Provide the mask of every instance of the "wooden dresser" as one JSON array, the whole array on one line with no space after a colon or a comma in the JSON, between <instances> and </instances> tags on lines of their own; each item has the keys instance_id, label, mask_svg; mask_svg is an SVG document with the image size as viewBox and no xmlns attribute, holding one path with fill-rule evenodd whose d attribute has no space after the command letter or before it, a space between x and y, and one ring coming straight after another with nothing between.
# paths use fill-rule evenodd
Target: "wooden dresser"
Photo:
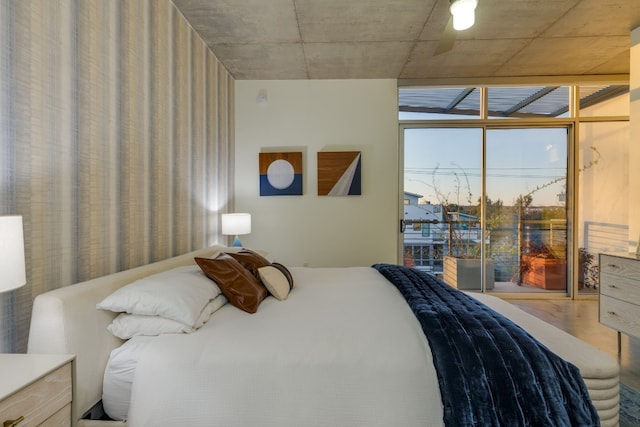
<instances>
[{"instance_id":1,"label":"wooden dresser","mask_svg":"<svg viewBox=\"0 0 640 427\"><path fill-rule=\"evenodd\" d=\"M15 421L15 427L39 426L54 427L66 427L71 425L72 381L74 356L66 355L12 354L0 354L0 422L6 425L7 421Z\"/></svg>"},{"instance_id":2,"label":"wooden dresser","mask_svg":"<svg viewBox=\"0 0 640 427\"><path fill-rule=\"evenodd\" d=\"M634 254L618 253L614 254L600 254L599 259L600 283L599 308L599 322L618 331L618 350L620 354L620 332L636 337L640 337L640 258Z\"/></svg>"}]
</instances>

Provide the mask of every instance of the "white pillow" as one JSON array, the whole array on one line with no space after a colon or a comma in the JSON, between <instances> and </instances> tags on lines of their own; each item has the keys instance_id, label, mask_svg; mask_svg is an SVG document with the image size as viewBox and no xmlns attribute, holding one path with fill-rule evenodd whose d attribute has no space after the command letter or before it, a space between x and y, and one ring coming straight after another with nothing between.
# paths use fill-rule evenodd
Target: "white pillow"
<instances>
[{"instance_id":1,"label":"white pillow","mask_svg":"<svg viewBox=\"0 0 640 427\"><path fill-rule=\"evenodd\" d=\"M286 300L290 290L290 285L286 276L278 268L271 266L258 267L258 272L262 282L272 296L279 300Z\"/></svg>"},{"instance_id":2,"label":"white pillow","mask_svg":"<svg viewBox=\"0 0 640 427\"><path fill-rule=\"evenodd\" d=\"M202 311L196 323L193 327L177 321L158 316L139 315L124 313L119 314L106 328L115 336L122 339L129 339L135 336L153 336L170 333L190 333L198 329L208 321L214 312L228 302L224 295L219 295L209 302Z\"/></svg>"},{"instance_id":3,"label":"white pillow","mask_svg":"<svg viewBox=\"0 0 640 427\"><path fill-rule=\"evenodd\" d=\"M205 276L201 269L195 264L191 266L184 266L162 272L133 282L119 289L97 304L98 309L141 315L158 316L177 321L193 327L196 323L204 307L221 292L214 282Z\"/></svg>"},{"instance_id":4,"label":"white pillow","mask_svg":"<svg viewBox=\"0 0 640 427\"><path fill-rule=\"evenodd\" d=\"M219 294L205 306L200 315L195 325L194 324L194 329L198 329L204 325L211 317L216 311L222 307L228 302L227 298L223 295Z\"/></svg>"}]
</instances>

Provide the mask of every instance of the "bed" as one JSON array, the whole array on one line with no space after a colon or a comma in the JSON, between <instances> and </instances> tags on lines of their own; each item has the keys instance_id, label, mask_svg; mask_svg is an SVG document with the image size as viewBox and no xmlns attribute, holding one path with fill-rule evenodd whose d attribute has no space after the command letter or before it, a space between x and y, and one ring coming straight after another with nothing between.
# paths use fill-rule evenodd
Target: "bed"
<instances>
[{"instance_id":1,"label":"bed","mask_svg":"<svg viewBox=\"0 0 640 427\"><path fill-rule=\"evenodd\" d=\"M115 425L148 426L173 425L243 427L259 426L435 426L444 425L448 406L443 404L440 381L429 340L425 338L424 325L399 291L379 269L369 267L329 268L285 267L295 285L282 300L277 299L278 289L269 288L270 295L261 300L254 314L230 304L223 304L196 330L123 340L107 330L119 313L95 307L111 295L134 282L163 272L194 268L196 259L214 259L221 253L233 252L230 248L215 246L166 260L70 286L40 295L34 301L28 348L29 353L76 354L73 418L77 425ZM579 379L588 394L584 404L594 409L601 426L615 426L618 422L619 365L612 357L495 297L452 290L494 310L519 325L555 354L579 369ZM138 352L130 392L127 422L86 419L100 417L104 375L113 352L140 338L145 341Z\"/></svg>"}]
</instances>

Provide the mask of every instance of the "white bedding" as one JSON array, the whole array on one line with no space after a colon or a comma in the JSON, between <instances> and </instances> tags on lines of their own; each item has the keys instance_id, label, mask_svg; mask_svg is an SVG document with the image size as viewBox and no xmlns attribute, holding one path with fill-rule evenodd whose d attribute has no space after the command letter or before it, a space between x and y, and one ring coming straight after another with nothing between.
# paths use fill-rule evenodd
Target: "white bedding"
<instances>
[{"instance_id":1,"label":"white bedding","mask_svg":"<svg viewBox=\"0 0 640 427\"><path fill-rule=\"evenodd\" d=\"M168 425L159 414L154 422L153 411L161 413L170 402L174 419L189 420L196 416L193 408L202 407L212 421L200 421L191 425L305 425L338 424L331 421L341 418L339 425L442 425L442 411L437 383L431 362L431 356L416 320L393 286L383 281L376 271L367 267L362 269L294 269L298 283L285 302L268 297L253 316L227 305L206 324L202 335L161 337L157 342L163 341L173 347L167 355L161 345L145 353L143 371L133 393L135 420L126 425ZM75 354L73 421L79 426L125 424L112 422L79 420L84 416L102 418L99 402L103 393L103 378L109 354L124 343L106 329L118 314L95 308L98 303L118 289L144 277L185 265L193 265L195 257L212 257L231 248L216 245L171 258L40 294L34 300L27 352L49 354ZM618 362L605 353L493 296L471 294L519 324L555 352L579 367L604 427L618 426ZM363 342L347 337L347 330L374 332L373 337ZM182 345L200 350L208 346L210 354L187 357ZM170 389L162 391L153 388L153 366L157 367L157 382L170 384ZM353 277L359 272L373 282L369 290ZM285 331L294 329L293 344L283 344ZM187 375L195 358L202 362L192 375ZM207 337L210 342L197 344L190 341L197 336ZM242 357L229 361L233 350L243 350ZM427 362L422 368L411 365L422 357ZM192 386L180 376L197 377ZM266 366L276 367L269 375L259 368ZM332 351L349 347L349 353L341 355ZM339 272L345 273L346 281L337 283ZM220 330L224 323L235 329L224 332ZM226 334L234 338L229 344L222 341ZM204 377L207 364L215 368ZM304 369L304 377L290 379ZM379 348L387 341L393 349ZM330 278L330 283L322 284L322 276ZM248 378L250 383L240 386L242 378ZM360 385L352 384L360 377L364 379ZM245 370L243 360L252 361ZM332 329L326 333L318 332L326 327ZM347 302L348 294L357 298ZM266 348L256 348L268 341ZM303 326L301 320L310 322Z\"/></svg>"},{"instance_id":2,"label":"white bedding","mask_svg":"<svg viewBox=\"0 0 640 427\"><path fill-rule=\"evenodd\" d=\"M227 303L199 330L191 334L169 334L156 337L141 349L133 383L128 425L134 427L168 425L243 427L250 425L266 427L332 426L351 427L442 425L442 410L439 388L428 345L418 322L399 292L374 269L367 267L332 269L290 268L297 285L285 302L268 297L254 314L248 314Z\"/></svg>"},{"instance_id":3,"label":"white bedding","mask_svg":"<svg viewBox=\"0 0 640 427\"><path fill-rule=\"evenodd\" d=\"M104 409L108 416L115 420L126 420L128 415L132 384L135 374L136 368L141 350L150 342L157 337L153 336L135 336L127 341L122 345L111 352L104 375L102 400Z\"/></svg>"}]
</instances>

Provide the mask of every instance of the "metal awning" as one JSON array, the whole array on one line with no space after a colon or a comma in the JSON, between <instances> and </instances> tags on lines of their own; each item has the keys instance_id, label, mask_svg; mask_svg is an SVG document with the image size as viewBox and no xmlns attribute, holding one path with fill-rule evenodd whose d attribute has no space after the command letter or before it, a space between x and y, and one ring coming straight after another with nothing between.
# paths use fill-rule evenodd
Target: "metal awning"
<instances>
[{"instance_id":1,"label":"metal awning","mask_svg":"<svg viewBox=\"0 0 640 427\"><path fill-rule=\"evenodd\" d=\"M542 117L549 118L562 116L569 111L569 86L522 86L518 87L489 87L488 92L488 111L490 117L516 118L521 117ZM480 89L476 87L464 88L399 88L399 112L409 112L460 115L480 117ZM580 86L580 108L586 108L628 92L629 85L594 85L590 86Z\"/></svg>"}]
</instances>

